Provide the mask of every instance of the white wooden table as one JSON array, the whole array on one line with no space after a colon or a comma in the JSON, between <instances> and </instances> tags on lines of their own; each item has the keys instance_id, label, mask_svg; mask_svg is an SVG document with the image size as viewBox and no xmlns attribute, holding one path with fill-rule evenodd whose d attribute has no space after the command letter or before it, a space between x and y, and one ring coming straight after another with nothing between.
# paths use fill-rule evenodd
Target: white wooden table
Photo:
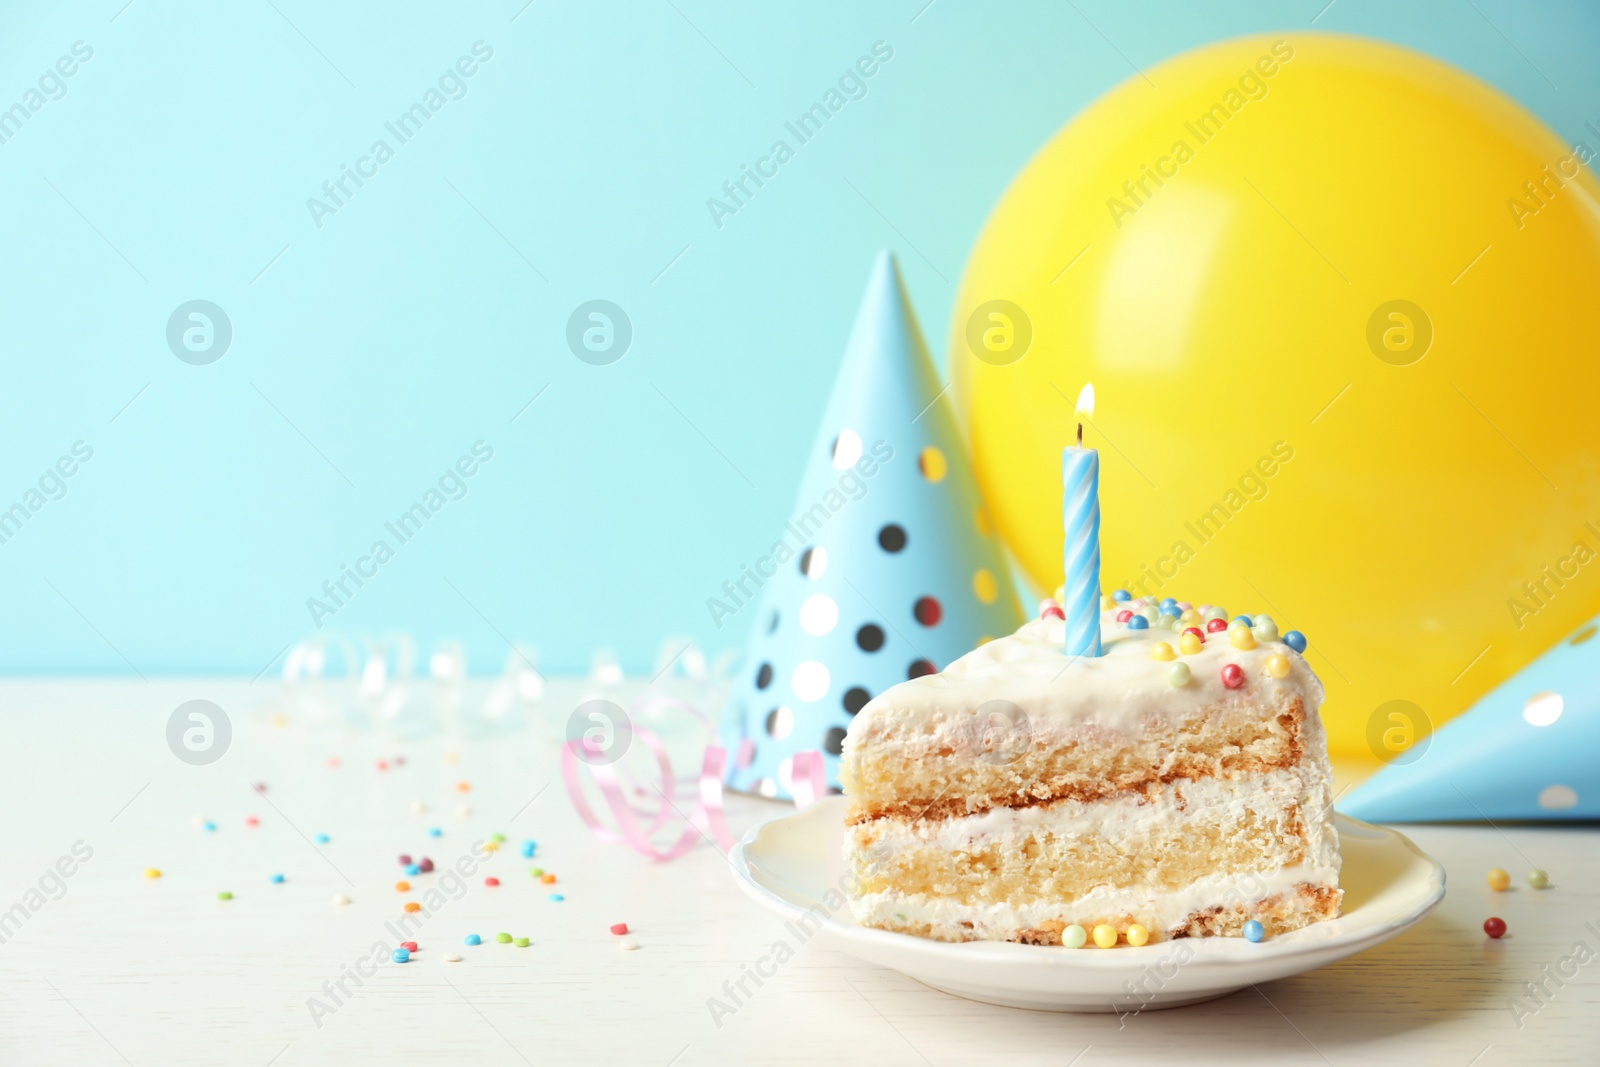
<instances>
[{"instance_id":1,"label":"white wooden table","mask_svg":"<svg viewBox=\"0 0 1600 1067\"><path fill-rule=\"evenodd\" d=\"M1408 935L1327 969L1199 1006L1119 1018L1028 1013L961 1001L819 946L807 944L730 1017L714 1020L707 1004L782 935L781 922L741 897L721 856L707 845L667 865L595 841L577 820L557 779L559 686L539 724L497 740L468 740L446 731L402 744L384 732L271 724L276 682L151 680L0 683L0 1064L548 1064L1093 1064L1114 1062L1535 1064L1600 1062L1600 835L1595 829L1412 827L1407 832L1448 868L1451 889L1442 907ZM426 919L412 963L383 966L318 1019L307 1004L373 948L401 913L399 852L451 863L496 831L508 839L466 889ZM185 766L167 748L164 728L175 706L200 697L228 710L235 732L229 753L211 766ZM741 796L729 804L735 834L784 807ZM58 883L46 873L81 840L93 854ZM1483 886L1489 866L1512 870L1517 890L1497 896ZM1530 865L1548 869L1554 888L1535 893L1521 879ZM1490 913L1507 920L1510 936L1492 943L1480 931ZM640 949L622 952L608 925L627 921ZM500 930L532 937L528 949L493 943ZM556 886L538 884L526 871L533 863L559 875ZM1581 966L1569 959L1580 941L1596 956ZM1543 1004L1527 999L1525 982L1544 983ZM516 846L537 839L537 859L524 861ZM399 755L405 765L378 772L374 761ZM461 944L474 931L486 945Z\"/></svg>"}]
</instances>

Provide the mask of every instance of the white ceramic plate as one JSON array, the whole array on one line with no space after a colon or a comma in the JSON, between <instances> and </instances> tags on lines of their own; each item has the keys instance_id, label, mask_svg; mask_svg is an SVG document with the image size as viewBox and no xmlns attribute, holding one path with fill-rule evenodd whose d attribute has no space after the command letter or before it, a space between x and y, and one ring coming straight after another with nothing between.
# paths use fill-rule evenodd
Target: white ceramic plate
<instances>
[{"instance_id":1,"label":"white ceramic plate","mask_svg":"<svg viewBox=\"0 0 1600 1067\"><path fill-rule=\"evenodd\" d=\"M1345 891L1342 917L1252 944L1241 938L1190 938L1133 947L1071 949L992 942L942 943L856 925L844 900L841 846L847 800L836 796L753 828L730 853L740 886L761 905L789 920L793 936L802 941L817 935L829 945L861 959L898 971L938 990L979 1001L1040 1011L1121 1012L1177 1006L1222 996L1246 986L1311 971L1397 936L1427 915L1444 898L1444 869L1399 833L1336 814L1343 860L1341 884Z\"/></svg>"}]
</instances>

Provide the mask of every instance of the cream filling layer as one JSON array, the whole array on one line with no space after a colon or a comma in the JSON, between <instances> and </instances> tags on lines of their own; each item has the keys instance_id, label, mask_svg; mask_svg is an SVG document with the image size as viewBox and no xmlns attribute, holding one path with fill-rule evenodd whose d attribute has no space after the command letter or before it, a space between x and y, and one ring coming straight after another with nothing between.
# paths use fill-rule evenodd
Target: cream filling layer
<instances>
[{"instance_id":1,"label":"cream filling layer","mask_svg":"<svg viewBox=\"0 0 1600 1067\"><path fill-rule=\"evenodd\" d=\"M1337 888L1340 860L1325 759L1310 755L1293 768L1237 779L1181 780L1166 784L1155 797L1135 794L1099 801L1065 801L1025 808L998 808L977 815L941 820L878 819L855 828L846 836L845 857L859 878L890 877L892 857L900 850L970 853L997 846L1006 851L1023 849L1028 839L1045 834L1063 838L1099 838L1126 852L1181 838L1186 827L1224 827L1241 822L1248 812L1274 813L1298 805L1305 845L1304 860L1235 873L1205 875L1176 892L1153 885L1099 886L1073 900L1027 899L987 904L887 890L852 898L852 911L858 921L867 924L923 923L954 933L970 925L972 935L1000 940L1051 921L1089 925L1129 914L1163 934L1201 909L1242 905L1248 910L1257 902L1304 883ZM858 836L872 840L865 848L857 843Z\"/></svg>"},{"instance_id":2,"label":"cream filling layer","mask_svg":"<svg viewBox=\"0 0 1600 1067\"><path fill-rule=\"evenodd\" d=\"M1067 800L1021 808L997 808L975 815L939 820L880 819L869 823L880 849L932 847L947 852L972 852L995 842L1020 845L1023 839L1045 831L1061 837L1098 836L1122 850L1139 849L1144 842L1180 835L1186 825L1227 825L1241 822L1247 811L1272 812L1296 805L1301 809L1307 860L1313 866L1337 869L1339 862L1337 834L1334 828L1328 776L1316 757L1308 757L1293 767L1238 779L1174 780L1151 794L1131 794L1095 801ZM865 863L862 875L872 875L870 857L847 848L847 856Z\"/></svg>"},{"instance_id":3,"label":"cream filling layer","mask_svg":"<svg viewBox=\"0 0 1600 1067\"><path fill-rule=\"evenodd\" d=\"M975 906L945 899L903 896L889 892L868 894L850 901L853 915L863 925L886 926L927 924L937 931L968 933L982 939L1003 940L1053 921L1088 926L1127 914L1156 925L1152 928L1162 937L1198 911L1216 906L1242 905L1247 912L1259 901L1290 890L1302 883L1331 886L1337 885L1337 868L1304 865L1268 871L1203 877L1178 892L1155 893L1142 889L1099 888L1071 903L1043 900Z\"/></svg>"}]
</instances>

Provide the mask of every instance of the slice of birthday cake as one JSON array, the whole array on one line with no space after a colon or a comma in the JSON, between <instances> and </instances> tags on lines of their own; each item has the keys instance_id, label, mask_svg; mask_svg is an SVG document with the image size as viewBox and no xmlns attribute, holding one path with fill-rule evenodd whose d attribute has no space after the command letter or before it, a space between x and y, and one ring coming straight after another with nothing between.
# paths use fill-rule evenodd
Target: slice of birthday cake
<instances>
[{"instance_id":1,"label":"slice of birthday cake","mask_svg":"<svg viewBox=\"0 0 1600 1067\"><path fill-rule=\"evenodd\" d=\"M1229 619L1220 608L1129 598L1121 592L1102 601L1103 656L1068 656L1059 606L1047 600L1041 618L978 648L939 672L895 686L868 704L851 723L843 750L842 781L850 802L844 854L854 878L851 909L863 925L947 941L992 940L1078 945L1088 936L1101 946L1205 935L1267 937L1339 915L1339 856L1324 735L1318 715L1323 689L1304 659L1305 638L1264 616Z\"/></svg>"}]
</instances>

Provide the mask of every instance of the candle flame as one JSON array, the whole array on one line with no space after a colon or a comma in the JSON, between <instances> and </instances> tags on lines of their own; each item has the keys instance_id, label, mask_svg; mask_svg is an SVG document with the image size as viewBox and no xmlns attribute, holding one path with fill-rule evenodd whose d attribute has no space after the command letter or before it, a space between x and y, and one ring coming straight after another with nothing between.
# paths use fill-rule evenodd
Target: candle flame
<instances>
[{"instance_id":1,"label":"candle flame","mask_svg":"<svg viewBox=\"0 0 1600 1067\"><path fill-rule=\"evenodd\" d=\"M1087 416L1093 416L1095 403L1095 391L1092 382L1085 384L1077 400L1076 410Z\"/></svg>"}]
</instances>

